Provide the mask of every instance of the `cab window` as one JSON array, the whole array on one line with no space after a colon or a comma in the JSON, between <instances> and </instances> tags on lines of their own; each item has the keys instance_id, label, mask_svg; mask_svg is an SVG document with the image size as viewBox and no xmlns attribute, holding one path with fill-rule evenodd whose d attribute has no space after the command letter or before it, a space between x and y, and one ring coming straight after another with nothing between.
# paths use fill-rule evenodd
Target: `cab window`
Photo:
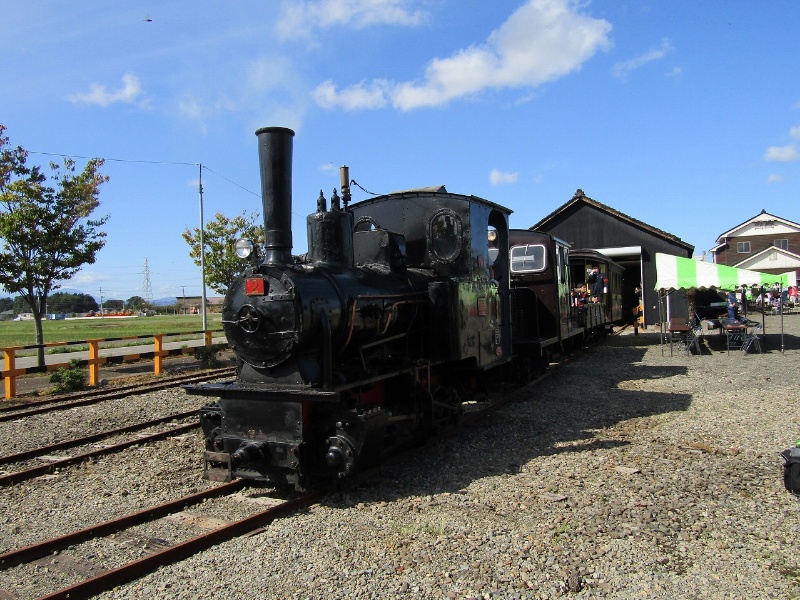
<instances>
[{"instance_id":1,"label":"cab window","mask_svg":"<svg viewBox=\"0 0 800 600\"><path fill-rule=\"evenodd\" d=\"M452 261L460 254L461 248L461 222L457 215L449 210L444 210L437 213L431 218L429 227L430 245L432 253L439 259L445 261Z\"/></svg>"},{"instance_id":2,"label":"cab window","mask_svg":"<svg viewBox=\"0 0 800 600\"><path fill-rule=\"evenodd\" d=\"M514 273L525 273L540 272L546 269L546 254L544 245L527 245L523 246L516 246L511 249L511 271Z\"/></svg>"}]
</instances>

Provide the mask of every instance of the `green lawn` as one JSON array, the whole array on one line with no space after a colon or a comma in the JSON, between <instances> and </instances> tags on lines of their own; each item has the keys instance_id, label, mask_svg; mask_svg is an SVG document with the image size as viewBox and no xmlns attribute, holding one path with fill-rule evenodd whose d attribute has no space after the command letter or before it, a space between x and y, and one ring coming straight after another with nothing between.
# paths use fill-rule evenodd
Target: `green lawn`
<instances>
[{"instance_id":1,"label":"green lawn","mask_svg":"<svg viewBox=\"0 0 800 600\"><path fill-rule=\"evenodd\" d=\"M91 339L160 334L198 331L202 329L202 317L198 315L172 315L164 316L120 318L83 318L63 320L48 320L43 322L44 337L45 343L52 342L75 341ZM14 346L23 346L35 344L35 325L32 321L0 321L0 348ZM221 314L208 314L207 319L208 330L221 330Z\"/></svg>"}]
</instances>

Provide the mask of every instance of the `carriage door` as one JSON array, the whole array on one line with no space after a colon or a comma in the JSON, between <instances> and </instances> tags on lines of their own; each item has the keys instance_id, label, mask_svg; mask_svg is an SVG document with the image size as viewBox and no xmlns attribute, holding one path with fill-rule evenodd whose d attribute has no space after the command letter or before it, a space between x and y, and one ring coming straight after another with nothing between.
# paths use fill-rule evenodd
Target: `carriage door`
<instances>
[{"instance_id":1,"label":"carriage door","mask_svg":"<svg viewBox=\"0 0 800 600\"><path fill-rule=\"evenodd\" d=\"M568 339L571 329L571 289L568 258L568 250L567 246L561 244L556 241L556 270L560 339L563 340Z\"/></svg>"}]
</instances>

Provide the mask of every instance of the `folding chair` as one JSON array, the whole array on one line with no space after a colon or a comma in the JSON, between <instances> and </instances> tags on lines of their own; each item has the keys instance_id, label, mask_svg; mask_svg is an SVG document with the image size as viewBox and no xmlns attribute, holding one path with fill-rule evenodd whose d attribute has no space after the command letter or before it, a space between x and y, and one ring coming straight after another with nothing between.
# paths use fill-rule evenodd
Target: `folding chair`
<instances>
[{"instance_id":1,"label":"folding chair","mask_svg":"<svg viewBox=\"0 0 800 600\"><path fill-rule=\"evenodd\" d=\"M690 328L685 318L681 317L674 317L669 320L670 355L673 355L673 341L677 344L679 349L683 350L688 354L690 350L690 337L693 337L692 328Z\"/></svg>"},{"instance_id":2,"label":"folding chair","mask_svg":"<svg viewBox=\"0 0 800 600\"><path fill-rule=\"evenodd\" d=\"M691 354L693 347L699 355L701 353L700 346L702 342L703 338L703 331L702 324L698 324L691 328L690 329L687 347L687 354Z\"/></svg>"},{"instance_id":3,"label":"folding chair","mask_svg":"<svg viewBox=\"0 0 800 600\"><path fill-rule=\"evenodd\" d=\"M760 353L762 353L759 337L761 327L761 323L755 323L752 327L750 331L746 333L741 349L744 354L747 354L752 347Z\"/></svg>"}]
</instances>

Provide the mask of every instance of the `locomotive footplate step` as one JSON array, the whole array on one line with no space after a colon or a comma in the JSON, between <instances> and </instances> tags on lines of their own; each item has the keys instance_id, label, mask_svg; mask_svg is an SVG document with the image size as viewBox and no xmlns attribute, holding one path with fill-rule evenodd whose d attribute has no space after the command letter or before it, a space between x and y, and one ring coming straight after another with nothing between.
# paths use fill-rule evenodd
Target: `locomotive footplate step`
<instances>
[{"instance_id":1,"label":"locomotive footplate step","mask_svg":"<svg viewBox=\"0 0 800 600\"><path fill-rule=\"evenodd\" d=\"M204 477L209 481L228 482L232 481L231 455L224 452L219 452L205 451L204 456ZM209 467L209 463L221 463L226 466Z\"/></svg>"}]
</instances>

